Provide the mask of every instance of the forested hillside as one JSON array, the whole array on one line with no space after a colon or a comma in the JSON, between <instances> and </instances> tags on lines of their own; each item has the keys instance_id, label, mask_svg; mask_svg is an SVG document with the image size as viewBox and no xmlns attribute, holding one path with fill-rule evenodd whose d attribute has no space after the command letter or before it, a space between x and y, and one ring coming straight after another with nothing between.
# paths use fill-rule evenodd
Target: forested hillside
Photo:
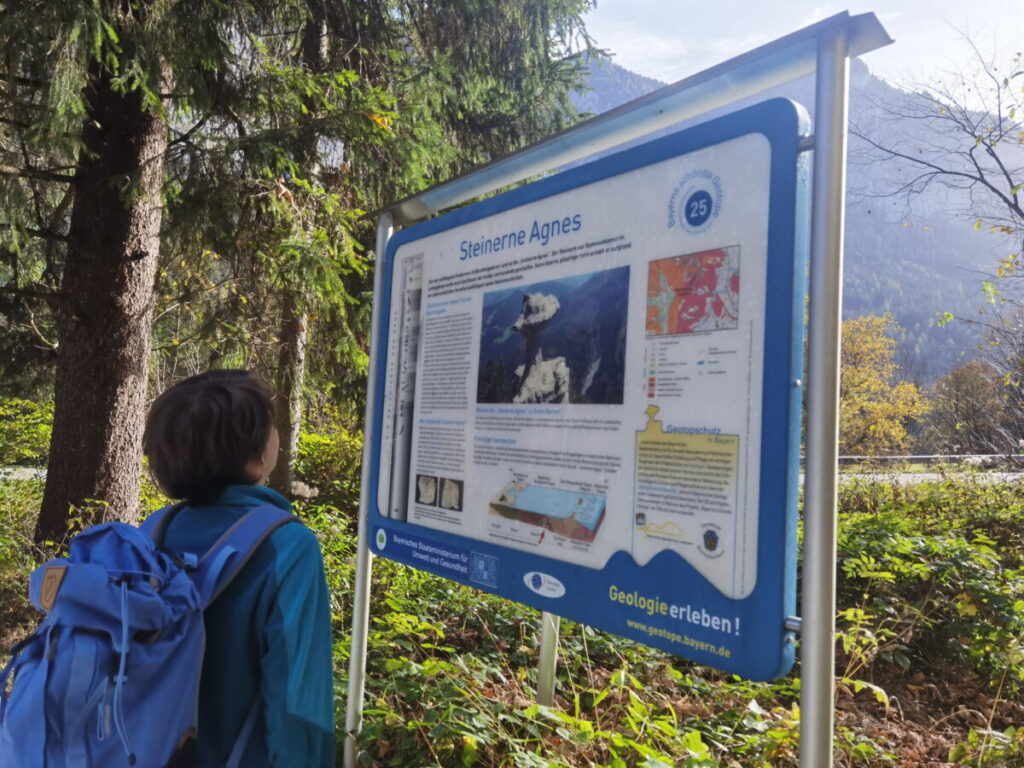
<instances>
[{"instance_id":1,"label":"forested hillside","mask_svg":"<svg viewBox=\"0 0 1024 768\"><path fill-rule=\"evenodd\" d=\"M981 283L990 278L1005 255L1006 237L974 229L974 219L965 215L970 203L966 190L950 194L942 188L909 199L897 191L901 185L893 170L864 156L865 145L855 136L850 136L843 317L891 313L898 323L898 356L909 375L928 384L971 357L981 339L970 326L957 322L938 325L937 318L947 312L960 317L973 317L985 303ZM661 87L664 83L629 72L605 57L589 60L591 90L574 96L579 109L600 113ZM854 59L851 69L850 121L854 129L878 128L893 120L883 106L914 101L915 97L872 75L865 64ZM753 100L782 95L802 103L813 115L814 97L813 79L803 78ZM906 119L899 124L902 131L923 131Z\"/></svg>"},{"instance_id":2,"label":"forested hillside","mask_svg":"<svg viewBox=\"0 0 1024 768\"><path fill-rule=\"evenodd\" d=\"M632 72L616 64L609 58L595 55L586 59L588 65L587 90L573 94L573 104L583 113L600 114L646 94L663 86L662 82Z\"/></svg>"}]
</instances>

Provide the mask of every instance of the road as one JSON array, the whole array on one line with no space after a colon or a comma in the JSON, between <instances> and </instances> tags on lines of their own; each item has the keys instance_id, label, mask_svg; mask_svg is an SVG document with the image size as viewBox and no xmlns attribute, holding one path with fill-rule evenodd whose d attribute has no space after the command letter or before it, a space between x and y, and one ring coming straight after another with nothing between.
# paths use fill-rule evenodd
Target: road
<instances>
[{"instance_id":1,"label":"road","mask_svg":"<svg viewBox=\"0 0 1024 768\"><path fill-rule=\"evenodd\" d=\"M946 480L972 480L980 483L995 484L1006 484L1020 482L1024 475L1020 472L953 472L949 473L927 472L875 472L873 473L840 473L839 480L841 484L849 484L859 481L868 483L885 482L905 484L936 483ZM7 478L22 479L44 478L46 474L46 469L15 467L0 467L0 480ZM800 484L804 484L804 473L800 472Z\"/></svg>"},{"instance_id":2,"label":"road","mask_svg":"<svg viewBox=\"0 0 1024 768\"><path fill-rule=\"evenodd\" d=\"M46 476L46 469L41 469L17 467L0 467L0 479L6 479L8 478L21 480L26 479L41 478Z\"/></svg>"},{"instance_id":3,"label":"road","mask_svg":"<svg viewBox=\"0 0 1024 768\"><path fill-rule=\"evenodd\" d=\"M1018 482L1024 477L1024 473L1016 472L959 472L945 473L931 472L911 473L907 472L893 473L876 472L878 473L840 473L840 483L848 484L860 480L866 482L897 482L901 484L937 483L945 480L974 481L979 483L994 484L1006 484Z\"/></svg>"}]
</instances>

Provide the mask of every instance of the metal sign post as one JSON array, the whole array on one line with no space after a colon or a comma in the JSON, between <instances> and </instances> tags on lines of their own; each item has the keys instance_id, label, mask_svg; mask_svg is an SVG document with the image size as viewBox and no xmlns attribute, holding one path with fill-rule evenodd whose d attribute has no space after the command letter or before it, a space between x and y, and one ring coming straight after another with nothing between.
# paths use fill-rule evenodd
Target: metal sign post
<instances>
[{"instance_id":1,"label":"metal sign post","mask_svg":"<svg viewBox=\"0 0 1024 768\"><path fill-rule=\"evenodd\" d=\"M348 682L344 753L344 767L353 768L356 764L356 737L361 730L363 701L365 688L366 654L368 641L371 573L373 555L367 544L367 511L369 504L369 498L373 419L374 400L372 393L376 391L376 368L371 365L368 378L368 393L365 421L363 460L361 478L356 570L352 612L353 616ZM393 214L388 210L379 215L376 242L376 261L374 295L378 294L383 280L382 255L393 232ZM372 309L371 332L371 349L375 340L379 318L379 304L375 301Z\"/></svg>"},{"instance_id":2,"label":"metal sign post","mask_svg":"<svg viewBox=\"0 0 1024 768\"><path fill-rule=\"evenodd\" d=\"M560 617L546 611L541 614L540 652L538 662L538 676L537 695L538 703L547 706L553 706L557 663L557 647L559 636Z\"/></svg>"},{"instance_id":3,"label":"metal sign post","mask_svg":"<svg viewBox=\"0 0 1024 768\"><path fill-rule=\"evenodd\" d=\"M806 470L804 516L804 563L801 650L801 768L832 766L834 703L834 633L836 566L836 477L838 453L838 408L842 290L842 254L844 217L848 87L848 48L845 30L838 30L819 39L817 59L812 204Z\"/></svg>"},{"instance_id":4,"label":"metal sign post","mask_svg":"<svg viewBox=\"0 0 1024 768\"><path fill-rule=\"evenodd\" d=\"M841 13L585 122L471 172L387 207L379 220L371 350L378 354L389 332L380 303L386 290L385 271L391 268L389 245L393 224L408 224L536 175L730 105L811 72L817 72L814 137L800 142L800 150L814 149L811 231L810 339L805 537L803 584L803 618L787 617L785 631L802 631L801 768L831 767L834 686L835 526L838 362L848 59L892 42L874 15ZM361 726L369 616L372 553L390 547L420 547L421 559L440 558L451 571L475 566L469 552L411 541L404 522L369 525L370 513L382 503L372 490L380 479L370 470L381 454L374 451L390 427L380 427L383 370L379 358L370 366L350 663L344 766L356 767L356 740ZM543 611L537 697L542 704L553 704L559 620L552 612ZM565 585L543 573L527 573L527 588L552 595ZM489 557L474 553L479 580L490 578ZM624 604L646 598L633 590L609 598ZM686 605L686 621L714 621L711 615L692 613ZM403 233L390 247L412 240ZM396 464L404 461L400 451L393 454ZM796 391L803 385L797 378L791 385ZM402 465L400 475L407 478L408 467ZM769 470L766 481L777 482ZM651 413L650 424L660 426Z\"/></svg>"}]
</instances>

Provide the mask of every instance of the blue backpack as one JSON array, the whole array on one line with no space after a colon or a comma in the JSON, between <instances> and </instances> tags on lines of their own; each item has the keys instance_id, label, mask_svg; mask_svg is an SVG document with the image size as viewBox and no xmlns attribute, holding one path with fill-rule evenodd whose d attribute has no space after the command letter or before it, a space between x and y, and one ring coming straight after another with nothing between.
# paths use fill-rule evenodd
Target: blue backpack
<instances>
[{"instance_id":1,"label":"blue backpack","mask_svg":"<svg viewBox=\"0 0 1024 768\"><path fill-rule=\"evenodd\" d=\"M71 540L69 556L44 563L31 576L29 593L32 604L47 615L34 634L11 649L11 660L0 675L0 766L7 768L123 768L182 768L195 765L199 683L205 639L203 611L223 591L263 541L278 526L298 519L274 506L256 507L234 524L201 558L191 555L177 556L162 549L163 535L180 504L153 513L139 528L119 522L96 525ZM263 702L257 697L237 738L228 766L238 766ZM6 681L13 671L15 680L8 698Z\"/></svg>"}]
</instances>

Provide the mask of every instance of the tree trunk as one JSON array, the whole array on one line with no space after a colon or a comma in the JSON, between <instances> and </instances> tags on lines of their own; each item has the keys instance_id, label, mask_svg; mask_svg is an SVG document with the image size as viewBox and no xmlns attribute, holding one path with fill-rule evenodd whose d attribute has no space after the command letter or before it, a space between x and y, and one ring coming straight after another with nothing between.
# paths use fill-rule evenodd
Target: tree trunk
<instances>
[{"instance_id":1,"label":"tree trunk","mask_svg":"<svg viewBox=\"0 0 1024 768\"><path fill-rule=\"evenodd\" d=\"M88 107L82 134L82 148L76 173L69 248L61 287L62 301L58 309L58 347L53 428L45 493L35 533L36 541L63 539L70 515L81 516L83 524L111 518L130 521L138 519L141 443L145 417L154 289L162 211L161 195L167 127L162 117L144 109L138 93L115 93L109 76L94 65L87 95Z\"/></svg>"},{"instance_id":2,"label":"tree trunk","mask_svg":"<svg viewBox=\"0 0 1024 768\"><path fill-rule=\"evenodd\" d=\"M275 418L280 440L278 462L270 478L270 486L284 495L291 494L294 462L297 455L302 409L302 394L305 366L307 331L307 316L299 308L292 291L285 289L282 298L282 325L279 337L279 353L275 400Z\"/></svg>"},{"instance_id":3,"label":"tree trunk","mask_svg":"<svg viewBox=\"0 0 1024 768\"><path fill-rule=\"evenodd\" d=\"M278 462L269 480L271 487L283 494L290 495L297 453L302 411L302 391L304 379L308 320L306 313L300 309L295 286L285 286L281 292L281 329L279 335L280 348L276 381L276 423L280 439ZM307 0L310 17L304 31L301 51L303 66L315 73L325 72L327 59L327 9L325 0ZM318 134L301 136L299 150L311 180L318 175Z\"/></svg>"}]
</instances>

